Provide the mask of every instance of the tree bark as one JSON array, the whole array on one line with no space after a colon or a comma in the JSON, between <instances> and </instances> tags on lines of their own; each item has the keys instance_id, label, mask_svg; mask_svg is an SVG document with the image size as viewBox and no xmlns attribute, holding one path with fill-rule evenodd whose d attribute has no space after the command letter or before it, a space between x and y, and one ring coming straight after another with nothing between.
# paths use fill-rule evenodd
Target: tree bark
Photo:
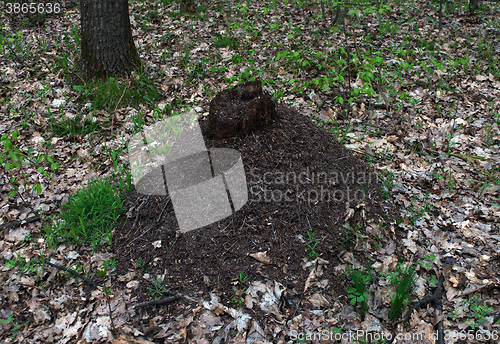
<instances>
[{"instance_id":1,"label":"tree bark","mask_svg":"<svg viewBox=\"0 0 500 344\"><path fill-rule=\"evenodd\" d=\"M80 0L81 20L81 46L80 69L83 79L87 80L92 79L100 79L104 78L125 76L140 66L140 60L133 40L129 16L128 0Z\"/></svg>"},{"instance_id":2,"label":"tree bark","mask_svg":"<svg viewBox=\"0 0 500 344\"><path fill-rule=\"evenodd\" d=\"M195 5L194 0L180 0L180 8L182 12L191 12L193 13L197 10L195 10Z\"/></svg>"}]
</instances>

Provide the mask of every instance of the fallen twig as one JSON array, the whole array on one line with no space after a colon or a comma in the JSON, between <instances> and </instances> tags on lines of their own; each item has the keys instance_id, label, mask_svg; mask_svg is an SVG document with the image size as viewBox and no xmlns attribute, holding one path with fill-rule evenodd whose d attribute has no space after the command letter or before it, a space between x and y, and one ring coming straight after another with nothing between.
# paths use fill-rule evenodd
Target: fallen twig
<instances>
[{"instance_id":1,"label":"fallen twig","mask_svg":"<svg viewBox=\"0 0 500 344\"><path fill-rule=\"evenodd\" d=\"M95 287L99 287L99 284L85 277L76 271L65 267L60 265L54 264L46 261L45 264L46 264L50 266L64 271L71 274L76 277L77 277L81 279L85 282ZM1 257L0 256L0 260L6 262L10 261L8 259Z\"/></svg>"},{"instance_id":2,"label":"fallen twig","mask_svg":"<svg viewBox=\"0 0 500 344\"><path fill-rule=\"evenodd\" d=\"M158 223L162 217L166 209L166 208L170 202L170 197L169 197L162 210L156 222Z\"/></svg>"},{"instance_id":3,"label":"fallen twig","mask_svg":"<svg viewBox=\"0 0 500 344\"><path fill-rule=\"evenodd\" d=\"M139 303L134 306L134 308L138 308L156 305L161 305L163 304L172 302L177 300L181 298L181 296L179 295L175 295L165 298Z\"/></svg>"},{"instance_id":4,"label":"fallen twig","mask_svg":"<svg viewBox=\"0 0 500 344\"><path fill-rule=\"evenodd\" d=\"M0 230L18 227L19 226L23 224L36 222L42 219L41 218L39 215L34 215L36 216L33 216L23 220L18 220L10 222L0 225Z\"/></svg>"}]
</instances>

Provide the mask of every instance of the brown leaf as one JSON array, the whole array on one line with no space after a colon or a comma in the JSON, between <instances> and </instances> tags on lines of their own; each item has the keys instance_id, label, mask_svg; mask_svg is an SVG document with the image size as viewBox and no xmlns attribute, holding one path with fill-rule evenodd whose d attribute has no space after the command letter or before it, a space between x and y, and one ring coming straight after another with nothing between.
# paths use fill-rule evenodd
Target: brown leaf
<instances>
[{"instance_id":1,"label":"brown leaf","mask_svg":"<svg viewBox=\"0 0 500 344\"><path fill-rule=\"evenodd\" d=\"M121 336L113 341L112 344L155 344L143 338L139 337L137 337L137 338L122 334Z\"/></svg>"},{"instance_id":2,"label":"brown leaf","mask_svg":"<svg viewBox=\"0 0 500 344\"><path fill-rule=\"evenodd\" d=\"M267 251L263 251L265 252L260 252L248 254L251 255L249 256L265 264L271 264L271 260L270 259L267 255Z\"/></svg>"},{"instance_id":3,"label":"brown leaf","mask_svg":"<svg viewBox=\"0 0 500 344\"><path fill-rule=\"evenodd\" d=\"M305 283L304 292L305 293L310 286L312 282L316 275L316 268L315 268L313 269L312 269Z\"/></svg>"}]
</instances>

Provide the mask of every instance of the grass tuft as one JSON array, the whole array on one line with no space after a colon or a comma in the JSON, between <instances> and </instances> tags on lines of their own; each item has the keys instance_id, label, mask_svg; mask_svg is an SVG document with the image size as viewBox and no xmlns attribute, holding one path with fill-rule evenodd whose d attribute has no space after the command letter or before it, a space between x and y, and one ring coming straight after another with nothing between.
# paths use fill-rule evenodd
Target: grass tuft
<instances>
[{"instance_id":1,"label":"grass tuft","mask_svg":"<svg viewBox=\"0 0 500 344\"><path fill-rule=\"evenodd\" d=\"M216 34L215 37L214 42L214 46L218 48L230 47L235 50L239 47L239 43L237 39L233 37L225 36L219 35L221 34Z\"/></svg>"},{"instance_id":2,"label":"grass tuft","mask_svg":"<svg viewBox=\"0 0 500 344\"><path fill-rule=\"evenodd\" d=\"M138 107L139 103L149 106L153 106L156 101L159 100L160 96L157 88L153 81L145 74L141 73L137 78L129 81L124 81L114 78L110 78L104 81L96 81L88 83L86 86L76 86L75 89L82 92L79 100L83 102L90 101L93 108L99 110L103 109L110 113L114 112L116 108L125 107Z\"/></svg>"},{"instance_id":3,"label":"grass tuft","mask_svg":"<svg viewBox=\"0 0 500 344\"><path fill-rule=\"evenodd\" d=\"M82 241L86 243L91 244L94 250L105 244L112 245L112 230L118 219L125 209L123 205L122 194L129 186L124 180L116 184L112 183L110 179L103 180L91 180L87 186L79 190L74 194L70 196L68 202L62 206L62 211L52 224L44 225L47 242L54 249L60 242L73 242Z\"/></svg>"},{"instance_id":4,"label":"grass tuft","mask_svg":"<svg viewBox=\"0 0 500 344\"><path fill-rule=\"evenodd\" d=\"M413 290L416 279L416 265L409 265L403 269L401 266L400 274L395 279L391 280L391 284L396 287L396 292L391 302L391 307L388 315L390 320L394 321L401 317L403 311L407 305L410 295Z\"/></svg>"},{"instance_id":5,"label":"grass tuft","mask_svg":"<svg viewBox=\"0 0 500 344\"><path fill-rule=\"evenodd\" d=\"M81 114L77 114L74 119L68 118L60 119L56 119L52 117L49 124L50 130L54 135L59 137L68 136L70 141L76 141L84 137L88 134L90 134L100 130L99 124L92 116L88 119L84 117L83 118Z\"/></svg>"}]
</instances>

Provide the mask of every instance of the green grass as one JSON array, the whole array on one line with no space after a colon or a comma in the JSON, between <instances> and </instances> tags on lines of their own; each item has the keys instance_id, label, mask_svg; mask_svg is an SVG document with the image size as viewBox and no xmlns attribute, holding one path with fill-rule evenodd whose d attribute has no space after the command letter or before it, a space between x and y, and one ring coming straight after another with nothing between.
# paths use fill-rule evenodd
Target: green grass
<instances>
[{"instance_id":1,"label":"green grass","mask_svg":"<svg viewBox=\"0 0 500 344\"><path fill-rule=\"evenodd\" d=\"M233 37L225 36L219 35L221 34L216 34L215 37L214 42L214 46L219 48L226 47L230 47L235 50L239 47L239 43L237 39Z\"/></svg>"},{"instance_id":2,"label":"green grass","mask_svg":"<svg viewBox=\"0 0 500 344\"><path fill-rule=\"evenodd\" d=\"M90 101L93 108L99 110L103 109L110 113L115 111L115 109L125 107L137 107L141 104L152 107L160 97L157 87L151 79L145 73L139 73L138 77L129 81L124 81L113 78L103 81L90 82L84 86L75 86L76 90L81 92L79 100L83 102Z\"/></svg>"},{"instance_id":3,"label":"green grass","mask_svg":"<svg viewBox=\"0 0 500 344\"><path fill-rule=\"evenodd\" d=\"M397 186L394 181L395 179L394 173L392 173L382 170L378 175L381 186L382 199L386 200L391 198L392 192L393 187Z\"/></svg>"},{"instance_id":4,"label":"green grass","mask_svg":"<svg viewBox=\"0 0 500 344\"><path fill-rule=\"evenodd\" d=\"M100 130L100 126L98 122L94 120L92 116L89 118L84 118L81 114L77 114L72 120L71 118L55 119L53 116L50 120L49 124L50 130L53 135L60 137L68 136L70 141L76 141L84 137L88 134L90 134Z\"/></svg>"},{"instance_id":5,"label":"green grass","mask_svg":"<svg viewBox=\"0 0 500 344\"><path fill-rule=\"evenodd\" d=\"M44 228L47 241L50 247L55 248L59 243L66 242L83 242L87 244L91 244L94 250L106 244L111 245L113 235L112 230L118 219L125 209L123 203L122 196L123 192L130 188L130 177L126 180L122 180L115 184L110 179L98 180L91 180L87 186L79 190L74 194L70 196L68 202L61 207L61 212L57 218L55 218L52 224L44 224Z\"/></svg>"}]
</instances>

